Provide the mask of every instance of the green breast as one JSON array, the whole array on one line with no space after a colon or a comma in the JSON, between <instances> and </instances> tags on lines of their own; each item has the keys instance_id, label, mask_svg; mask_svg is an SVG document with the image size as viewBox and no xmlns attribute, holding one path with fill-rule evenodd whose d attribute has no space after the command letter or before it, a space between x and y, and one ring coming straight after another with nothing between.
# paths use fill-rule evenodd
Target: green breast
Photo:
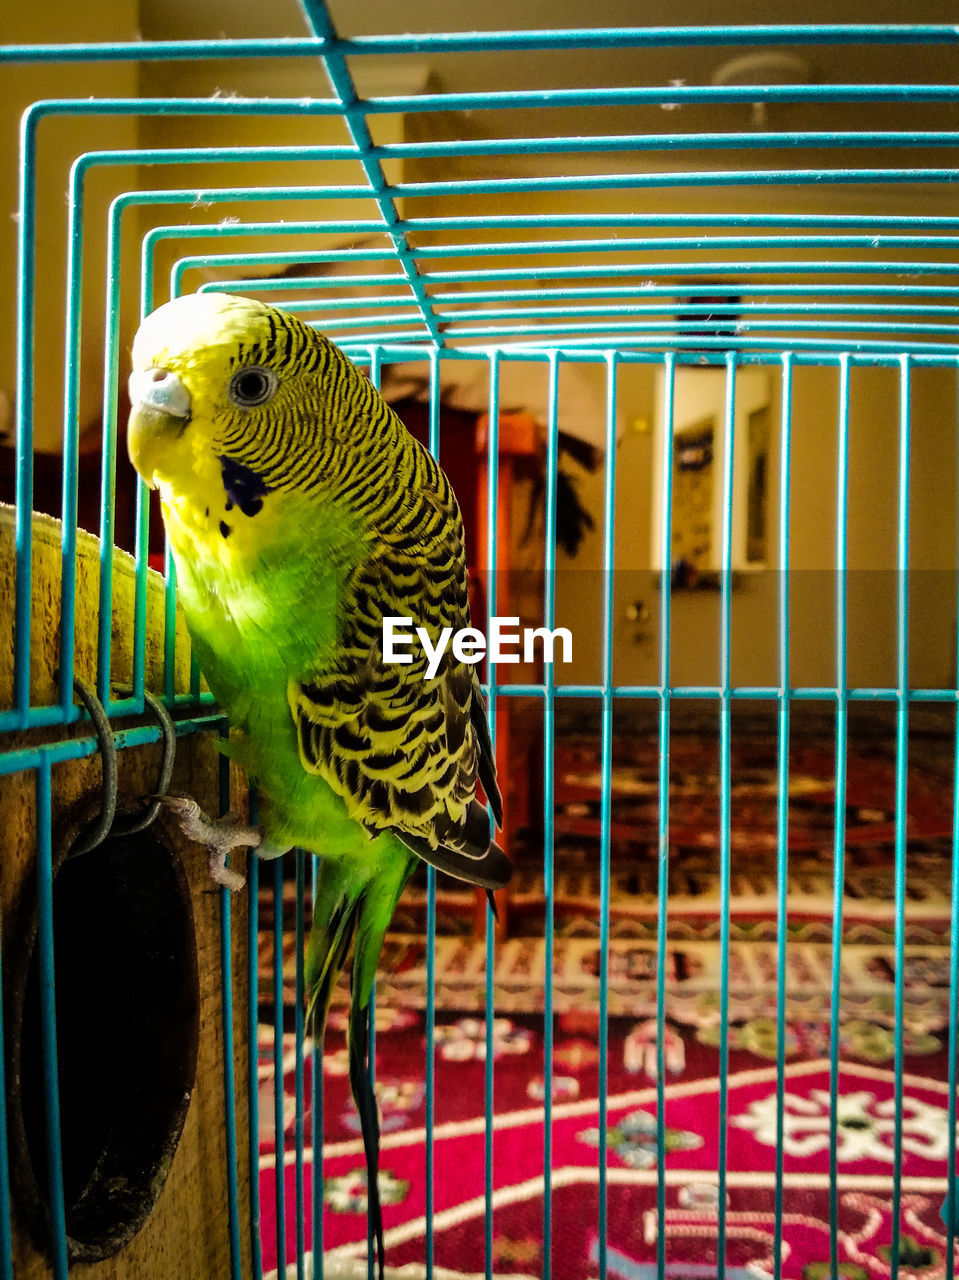
<instances>
[{"instance_id":1,"label":"green breast","mask_svg":"<svg viewBox=\"0 0 959 1280\"><path fill-rule=\"evenodd\" d=\"M261 789L261 817L268 843L282 847L293 843L325 853L333 829L340 838L366 839L365 833L347 815L345 806L323 780L302 770L287 692L289 681L305 679L336 661L338 618L347 579L364 544L359 529L299 496L277 493L268 495L262 510L250 518L235 512L234 525L243 537L222 537L211 517L210 528L186 530L168 517L181 600L201 670L231 723L230 753Z\"/></svg>"}]
</instances>

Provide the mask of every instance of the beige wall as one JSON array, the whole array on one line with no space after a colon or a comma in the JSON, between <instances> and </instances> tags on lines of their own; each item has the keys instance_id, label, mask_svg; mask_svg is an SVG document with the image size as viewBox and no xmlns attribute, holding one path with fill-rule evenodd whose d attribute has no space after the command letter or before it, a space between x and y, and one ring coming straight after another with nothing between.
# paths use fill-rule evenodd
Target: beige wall
<instances>
[{"instance_id":1,"label":"beige wall","mask_svg":"<svg viewBox=\"0 0 959 1280\"><path fill-rule=\"evenodd\" d=\"M65 288L67 224L66 200L71 162L84 151L144 147L349 144L342 121L323 117L267 119L236 117L218 118L88 117L47 120L39 130L37 174L37 261L35 300L38 321L35 435L36 448L52 453L62 449ZM0 292L0 389L13 405L15 386L16 278L19 130L20 115L31 102L48 97L101 97L246 95L325 96L329 89L319 64L312 60L265 61L210 64L184 62L31 65L4 68L5 93L0 108L0 171L4 176L0 229L0 264L10 287ZM366 183L358 162L344 161L306 164L234 164L96 168L88 177L85 197L82 372L79 421L82 429L98 434L101 415L107 219L109 202L122 191L171 187L190 189L276 184L334 186ZM121 287L121 379L139 311L139 242L148 227L169 223L215 224L224 219L379 219L374 201L336 198L321 202L244 202L183 209L160 206L130 211L124 216ZM129 39L139 32L138 0L94 0L79 7L57 0L42 9L5 4L2 17L3 41L41 43L53 32L63 41ZM166 244L157 255L157 301L165 300L171 264L184 253L320 247L350 240L347 235L207 238ZM400 92L419 84L419 64L393 68L389 82L372 91ZM375 125L377 141L398 140L403 129L400 119L385 117ZM193 273L184 284L195 289L210 273ZM398 164L386 165L390 180L399 176ZM146 37L167 35L164 31L143 31Z\"/></svg>"},{"instance_id":2,"label":"beige wall","mask_svg":"<svg viewBox=\"0 0 959 1280\"><path fill-rule=\"evenodd\" d=\"M320 65L312 60L233 62L217 64L149 63L142 68L142 90L145 96L268 96L299 98L328 96L328 86ZM228 117L215 118L143 117L140 142L146 147L247 146L351 146L351 139L341 118L320 116ZM367 186L366 176L357 160L326 160L307 162L228 162L158 167L141 171L142 186L193 189L280 186ZM309 220L382 221L374 199L334 197L320 200L239 201L184 210L161 206L142 210L140 229L172 223L213 224L226 220L296 222ZM348 229L336 233L214 237L193 241L177 240L162 246L156 256L158 301L166 299L170 269L178 257L204 253L295 251L346 245L368 232L352 237ZM398 141L402 135L402 119L386 116L375 123L376 142ZM188 274L183 285L189 290L220 273L215 269ZM388 240L378 235L372 246L384 248L384 261L377 270L390 270ZM384 168L389 181L399 179L400 162L387 162ZM280 271L280 267L258 267L252 274ZM414 85L418 70L414 67L406 73ZM221 273L234 278L239 272L234 267ZM399 91L395 83L388 91Z\"/></svg>"},{"instance_id":3,"label":"beige wall","mask_svg":"<svg viewBox=\"0 0 959 1280\"><path fill-rule=\"evenodd\" d=\"M70 165L76 156L89 149L134 147L137 134L134 120L60 117L46 121L39 130L37 182L37 267L35 297L37 317L36 446L51 451L59 450L62 430L62 374L64 339L66 239L66 202ZM20 116L29 104L39 99L99 96L135 96L138 87L136 64L58 64L4 67L4 92L0 101L0 172L3 176L0 215L0 266L6 286L0 292L0 388L13 404L15 384L16 263ZM128 169L90 176L86 203L84 315L86 338L82 358L81 424L98 417L102 387L101 368L107 202L115 192L136 183L134 172ZM28 42L130 39L138 26L138 0L89 0L81 5L65 0L53 0L42 6L5 2L0 23L3 42Z\"/></svg>"},{"instance_id":4,"label":"beige wall","mask_svg":"<svg viewBox=\"0 0 959 1280\"><path fill-rule=\"evenodd\" d=\"M850 381L848 548L848 680L855 686L896 684L896 561L898 506L898 375L895 371L853 368ZM834 369L801 367L794 371L791 470L791 680L794 685L829 685L835 682L835 588L839 373ZM956 376L948 370L913 372L909 590L911 595L910 680L916 685L947 686L955 680L956 446ZM659 668L658 633L661 599L650 536L653 502L655 373L650 366L634 366L621 371L618 393L627 426L617 451L616 571L614 583L614 672L617 683L657 683ZM603 476L583 476L580 493L598 525L574 561L559 557L568 570L559 577L557 623L574 629L576 665L563 675L576 682L597 680L600 669L599 635L581 619L599 616L601 599ZM734 684L777 684L779 572L772 569L739 574L732 598L732 677ZM672 593L672 680L682 684L712 684L719 679L719 596L711 590L680 591ZM778 565L778 441L772 458L768 564ZM639 625L626 620L626 607L637 600L645 606L648 619ZM771 374L775 421L780 420L779 374Z\"/></svg>"}]
</instances>

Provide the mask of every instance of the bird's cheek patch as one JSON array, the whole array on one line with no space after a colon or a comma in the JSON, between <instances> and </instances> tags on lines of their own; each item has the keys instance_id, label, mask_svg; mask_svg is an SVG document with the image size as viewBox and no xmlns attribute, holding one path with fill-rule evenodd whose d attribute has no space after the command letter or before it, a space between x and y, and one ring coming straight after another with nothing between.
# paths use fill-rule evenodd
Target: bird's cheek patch
<instances>
[{"instance_id":1,"label":"bird's cheek patch","mask_svg":"<svg viewBox=\"0 0 959 1280\"><path fill-rule=\"evenodd\" d=\"M263 499L272 490L255 471L223 454L220 458L223 485L227 500L226 509L231 510L235 505L245 516L253 517L263 508Z\"/></svg>"}]
</instances>

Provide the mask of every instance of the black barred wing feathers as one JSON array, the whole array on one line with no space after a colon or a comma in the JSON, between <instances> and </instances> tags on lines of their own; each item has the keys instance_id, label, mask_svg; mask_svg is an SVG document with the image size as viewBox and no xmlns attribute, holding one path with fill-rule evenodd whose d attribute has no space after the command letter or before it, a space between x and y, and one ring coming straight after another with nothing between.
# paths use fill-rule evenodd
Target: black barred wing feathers
<instances>
[{"instance_id":1,"label":"black barred wing feathers","mask_svg":"<svg viewBox=\"0 0 959 1280\"><path fill-rule=\"evenodd\" d=\"M418 639L404 648L413 661L400 665L383 661L383 617L412 617L411 627L425 627L434 646L444 626L456 631L469 626L469 608L461 520L447 483L443 513L435 491L410 496L401 524L375 540L376 557L361 564L348 582L338 621L339 642L334 664L290 685L289 694L303 767L324 777L373 836L388 829L422 859L451 874L490 889L506 884L512 867L493 841L489 814L474 796L478 778L500 823L503 803L497 785L485 708L474 667L457 660L448 646L434 679L426 679L427 657Z\"/></svg>"}]
</instances>

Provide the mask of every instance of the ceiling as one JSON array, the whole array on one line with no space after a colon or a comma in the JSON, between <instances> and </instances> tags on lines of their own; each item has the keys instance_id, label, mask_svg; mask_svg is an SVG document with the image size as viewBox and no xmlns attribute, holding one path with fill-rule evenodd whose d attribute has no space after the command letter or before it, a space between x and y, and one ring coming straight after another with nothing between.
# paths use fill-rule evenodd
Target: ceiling
<instances>
[{"instance_id":1,"label":"ceiling","mask_svg":"<svg viewBox=\"0 0 959 1280\"><path fill-rule=\"evenodd\" d=\"M483 93L498 90L713 83L749 50L737 46L681 44L675 47L510 53L479 51L408 56L351 58L351 67L361 94L409 93L426 86L444 91ZM560 113L525 109L474 112L445 128L446 136L508 137L584 133L678 132L724 128L834 129L863 127L864 109L873 128L959 128L959 105L879 104L845 107L813 102L799 109L785 107L759 118L745 103L726 109L714 105L670 110L658 106L579 109ZM584 7L579 0L527 0L519 22L515 0L487 0L482 6L462 0L329 0L330 13L343 37L428 31L450 31L573 28L583 25ZM956 45L846 44L772 48L790 55L795 65L785 76L810 82L957 82ZM254 37L303 35L309 29L298 0L159 0L142 0L141 27L145 38ZM588 13L596 25L627 28L651 25L714 26L742 23L788 23L797 17L793 0L753 0L747 10L729 0L688 0L669 6L666 25L661 7L635 0L606 0ZM913 0L907 7L902 0L806 0L801 10L803 23L954 23L955 0ZM326 94L325 82L310 59L285 61L278 92ZM216 89L227 85L253 68L221 63L216 66ZM782 75L776 68L759 66L731 80L775 83ZM443 136L443 124L432 129L433 136Z\"/></svg>"},{"instance_id":2,"label":"ceiling","mask_svg":"<svg viewBox=\"0 0 959 1280\"><path fill-rule=\"evenodd\" d=\"M572 29L586 25L609 27L676 26L712 26L744 23L790 23L798 17L793 0L753 0L747 9L728 0L689 0L669 6L667 23L661 7L636 0L607 0L590 11L591 24L584 24L582 0L526 0L520 22L514 0L486 0L482 7L470 0L329 0L329 12L343 37L428 31L439 32ZM690 83L708 83L719 66L743 51L735 47L688 47L675 48L510 55L474 52L434 55L429 62L449 90L481 91L496 87L542 87L559 84L622 83L665 83L680 77ZM297 0L202 0L142 0L141 15L142 35L154 39L230 36L296 36L310 30ZM808 50L815 79L842 67L847 78L913 79L936 70L949 82L957 79L956 47L919 47L819 46ZM805 0L801 10L803 23L953 23L957 12L953 0L824 0Z\"/></svg>"},{"instance_id":3,"label":"ceiling","mask_svg":"<svg viewBox=\"0 0 959 1280\"><path fill-rule=\"evenodd\" d=\"M952 102L834 102L826 92L822 101L780 104L760 112L750 103L688 105L653 103L558 109L552 106L407 113L406 139L424 141L501 138L514 141L496 158L456 153L442 160L410 161L404 179L420 186L406 207L427 215L468 214L482 227L484 218L526 211L525 195L482 196L477 178L558 177L555 197L529 207L533 214L608 210L608 218L639 208L653 210L667 202L696 214L731 210L748 215L786 209L798 229L808 213L922 216L931 212L957 213L957 188L953 182L897 182L897 170L952 165L955 148L912 146L912 136L918 129L959 130L959 84ZM505 53L483 51L349 59L361 95L430 92L490 93L498 90L802 82L813 84L957 84L959 73L956 43L802 44L752 48L679 40L675 46ZM511 30L520 26L515 0L469 0L329 0L332 18L342 37L430 31ZM297 35L308 30L297 0L142 0L142 34L148 38ZM905 14L903 0L805 0L802 23L955 23L955 0L913 0ZM787 23L798 18L794 0L755 0L748 7L726 0L685 0L668 8L669 26L708 27L744 23ZM810 182L707 183L700 187L672 181L676 170L881 168L893 181ZM315 59L262 63L255 92L323 96L329 91ZM633 135L768 131L778 134L775 147L725 146L719 149L631 142ZM633 28L663 24L663 8L638 0L609 0L586 11L598 26ZM904 131L907 145L852 147L795 145L795 133L862 129ZM534 30L582 26L585 7L579 0L527 0L521 11L521 25ZM622 148L590 153L573 143L560 152L541 154L525 138L574 139L587 135L630 135ZM215 77L201 92L249 92L251 67L221 61L203 73ZM617 192L592 183L597 175L648 175L655 184L658 170L666 170L672 187L635 196L640 184L627 176ZM780 66L749 63L738 75L729 64L753 52L780 54ZM683 251L687 276L703 257L715 257L708 231L703 244ZM465 181L437 197L426 189L448 178ZM586 245L571 252L581 265L590 255ZM651 256L643 252L631 268L635 274ZM611 235L628 250L628 230ZM526 235L546 237L544 220ZM809 251L822 256L821 241L812 238ZM936 250L952 259L956 252L951 244ZM573 229L566 242L570 250L580 233ZM444 232L446 241L458 246L457 233ZM789 258L790 247L768 250Z\"/></svg>"}]
</instances>

